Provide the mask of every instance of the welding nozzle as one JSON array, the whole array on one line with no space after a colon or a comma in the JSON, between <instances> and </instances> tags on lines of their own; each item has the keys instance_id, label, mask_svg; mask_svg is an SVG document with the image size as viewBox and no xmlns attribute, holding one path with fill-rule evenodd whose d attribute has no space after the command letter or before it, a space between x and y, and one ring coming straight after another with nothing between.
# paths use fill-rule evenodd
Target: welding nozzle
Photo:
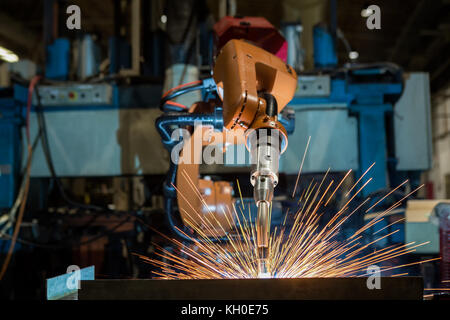
<instances>
[{"instance_id":1,"label":"welding nozzle","mask_svg":"<svg viewBox=\"0 0 450 320\"><path fill-rule=\"evenodd\" d=\"M268 247L270 228L270 201L261 200L257 202L257 220L256 225L257 239L257 243L258 247ZM263 193L262 189L255 188L255 194L259 191ZM273 187L271 192L273 193Z\"/></svg>"}]
</instances>

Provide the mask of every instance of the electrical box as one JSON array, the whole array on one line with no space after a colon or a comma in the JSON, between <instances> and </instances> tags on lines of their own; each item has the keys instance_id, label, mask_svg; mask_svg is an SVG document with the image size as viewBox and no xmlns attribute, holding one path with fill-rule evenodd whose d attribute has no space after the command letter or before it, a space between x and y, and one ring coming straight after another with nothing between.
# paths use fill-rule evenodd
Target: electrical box
<instances>
[{"instance_id":1,"label":"electrical box","mask_svg":"<svg viewBox=\"0 0 450 320\"><path fill-rule=\"evenodd\" d=\"M162 114L158 107L162 87L153 85L142 85L111 88L110 84L79 84L63 86L39 86L39 94L44 95L42 102L50 150L56 174L63 177L109 176L151 174L166 174L169 166L170 156L163 146L159 135L154 124L156 119ZM34 152L31 173L31 177L51 177L41 142L38 143ZM34 108L30 115L30 133L33 140L39 130L39 124ZM17 96L17 100L25 103L28 90L17 85L15 92ZM87 93L84 98L78 96L77 102L68 101L67 93L72 91L78 94ZM53 90L65 96L60 98L55 98L55 102L47 101ZM98 91L100 98L94 97ZM103 104L110 100L111 104ZM26 153L22 158L26 160Z\"/></svg>"},{"instance_id":2,"label":"electrical box","mask_svg":"<svg viewBox=\"0 0 450 320\"><path fill-rule=\"evenodd\" d=\"M311 138L308 150L303 167L303 172L311 173L324 172L328 170L336 172L358 169L358 124L356 118L350 117L346 105L332 104L334 105L288 105L295 110L295 131L288 139L288 147L285 153L280 156L280 172L288 174L297 174L307 143L309 136Z\"/></svg>"}]
</instances>

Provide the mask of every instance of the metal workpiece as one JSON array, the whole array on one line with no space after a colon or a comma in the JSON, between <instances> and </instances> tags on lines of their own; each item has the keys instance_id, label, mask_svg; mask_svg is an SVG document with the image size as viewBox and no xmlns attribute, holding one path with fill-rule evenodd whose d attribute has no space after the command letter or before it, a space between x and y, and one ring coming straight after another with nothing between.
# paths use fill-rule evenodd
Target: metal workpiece
<instances>
[{"instance_id":1,"label":"metal workpiece","mask_svg":"<svg viewBox=\"0 0 450 320\"><path fill-rule=\"evenodd\" d=\"M367 285L367 278L354 278L307 278L285 279L213 279L191 280L145 280L141 279L125 280L105 280L81 281L81 288L78 294L78 300L181 300L185 299L194 300L317 300L422 300L423 292L423 279L419 277L380 277L381 289L369 289Z\"/></svg>"}]
</instances>

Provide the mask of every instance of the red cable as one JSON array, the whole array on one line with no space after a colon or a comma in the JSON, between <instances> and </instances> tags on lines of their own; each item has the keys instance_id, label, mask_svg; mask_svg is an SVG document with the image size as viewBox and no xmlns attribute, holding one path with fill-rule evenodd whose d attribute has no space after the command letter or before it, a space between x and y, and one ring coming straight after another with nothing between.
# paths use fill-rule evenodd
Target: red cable
<instances>
[{"instance_id":1,"label":"red cable","mask_svg":"<svg viewBox=\"0 0 450 320\"><path fill-rule=\"evenodd\" d=\"M32 102L32 96L36 85L41 78L41 76L37 75L38 76L34 76L30 82L28 90L27 110L26 115L26 131L27 141L29 145L31 143L30 136L30 114Z\"/></svg>"},{"instance_id":2,"label":"red cable","mask_svg":"<svg viewBox=\"0 0 450 320\"><path fill-rule=\"evenodd\" d=\"M164 103L170 105L171 105L185 109L188 109L188 107L182 104L172 101L168 101Z\"/></svg>"},{"instance_id":3,"label":"red cable","mask_svg":"<svg viewBox=\"0 0 450 320\"><path fill-rule=\"evenodd\" d=\"M202 81L200 80L196 80L191 82L179 85L169 90L163 94L162 98L166 97L166 96L174 91L187 86L192 85L196 85L202 83Z\"/></svg>"}]
</instances>

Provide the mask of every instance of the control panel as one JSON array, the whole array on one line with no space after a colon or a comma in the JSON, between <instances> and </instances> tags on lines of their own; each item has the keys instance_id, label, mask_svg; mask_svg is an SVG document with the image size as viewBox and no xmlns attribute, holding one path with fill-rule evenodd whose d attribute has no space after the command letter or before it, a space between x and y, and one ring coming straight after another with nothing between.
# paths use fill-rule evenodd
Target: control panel
<instances>
[{"instance_id":1,"label":"control panel","mask_svg":"<svg viewBox=\"0 0 450 320\"><path fill-rule=\"evenodd\" d=\"M76 106L85 105L108 105L112 104L113 89L111 85L107 84L78 84L76 85L45 85L39 86L39 92L41 105L46 106L63 106L72 105ZM33 97L33 104L37 106L37 99L36 94Z\"/></svg>"},{"instance_id":2,"label":"control panel","mask_svg":"<svg viewBox=\"0 0 450 320\"><path fill-rule=\"evenodd\" d=\"M298 77L298 84L296 92L296 97L324 97L330 95L330 77L326 75L320 76L311 76L303 75Z\"/></svg>"}]
</instances>

